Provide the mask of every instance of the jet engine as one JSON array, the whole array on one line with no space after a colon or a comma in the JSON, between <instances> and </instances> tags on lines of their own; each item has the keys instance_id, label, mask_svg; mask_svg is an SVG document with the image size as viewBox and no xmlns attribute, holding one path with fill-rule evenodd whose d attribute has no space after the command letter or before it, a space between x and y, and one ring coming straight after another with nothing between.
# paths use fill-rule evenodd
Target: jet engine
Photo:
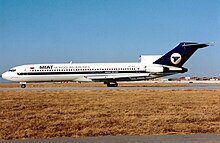
<instances>
[{"instance_id":1,"label":"jet engine","mask_svg":"<svg viewBox=\"0 0 220 143\"><path fill-rule=\"evenodd\" d=\"M164 71L164 67L151 66L147 66L146 68L146 72L155 73L165 72Z\"/></svg>"}]
</instances>

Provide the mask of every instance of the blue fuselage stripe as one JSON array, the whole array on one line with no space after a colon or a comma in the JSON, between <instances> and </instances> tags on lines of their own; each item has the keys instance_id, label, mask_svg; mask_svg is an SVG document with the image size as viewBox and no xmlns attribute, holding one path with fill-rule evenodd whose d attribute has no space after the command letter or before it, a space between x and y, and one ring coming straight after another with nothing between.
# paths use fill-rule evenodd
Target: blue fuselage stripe
<instances>
[{"instance_id":1,"label":"blue fuselage stripe","mask_svg":"<svg viewBox=\"0 0 220 143\"><path fill-rule=\"evenodd\" d=\"M108 74L123 73L146 73L146 71L82 71L68 72L69 71L63 72L64 71L60 72L28 72L16 73L19 75L62 75L77 74Z\"/></svg>"}]
</instances>

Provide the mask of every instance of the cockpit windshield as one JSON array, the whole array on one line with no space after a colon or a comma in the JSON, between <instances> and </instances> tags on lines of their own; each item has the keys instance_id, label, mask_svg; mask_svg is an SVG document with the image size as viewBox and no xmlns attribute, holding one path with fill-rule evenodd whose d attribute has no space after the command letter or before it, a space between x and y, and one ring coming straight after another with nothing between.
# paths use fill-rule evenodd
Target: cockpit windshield
<instances>
[{"instance_id":1,"label":"cockpit windshield","mask_svg":"<svg viewBox=\"0 0 220 143\"><path fill-rule=\"evenodd\" d=\"M8 71L14 72L17 70L15 69L11 69Z\"/></svg>"}]
</instances>

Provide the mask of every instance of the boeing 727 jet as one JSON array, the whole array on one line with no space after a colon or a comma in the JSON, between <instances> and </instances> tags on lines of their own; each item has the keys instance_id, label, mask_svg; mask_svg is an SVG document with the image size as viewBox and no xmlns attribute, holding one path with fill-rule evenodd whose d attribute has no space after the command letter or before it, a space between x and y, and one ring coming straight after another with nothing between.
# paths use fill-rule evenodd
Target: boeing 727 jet
<instances>
[{"instance_id":1,"label":"boeing 727 jet","mask_svg":"<svg viewBox=\"0 0 220 143\"><path fill-rule=\"evenodd\" d=\"M25 88L27 82L44 82L67 81L73 81L82 82L87 81L102 82L109 87L117 87L119 81L135 81L146 80L166 76L175 74L180 73L184 73L188 71L183 65L192 55L197 49L209 46L211 44L207 43L182 42L170 51L164 55L158 56L151 55L149 56L140 56L140 62L128 63L77 63L55 64L33 64L17 66L12 68L8 71L2 74L2 78L11 81L16 82L20 82L21 88Z\"/></svg>"}]
</instances>

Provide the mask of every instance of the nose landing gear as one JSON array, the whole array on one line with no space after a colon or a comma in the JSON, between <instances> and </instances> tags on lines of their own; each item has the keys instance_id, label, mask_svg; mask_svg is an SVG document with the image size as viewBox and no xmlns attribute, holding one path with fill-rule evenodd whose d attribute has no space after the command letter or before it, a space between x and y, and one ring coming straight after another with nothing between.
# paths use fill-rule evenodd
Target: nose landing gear
<instances>
[{"instance_id":1,"label":"nose landing gear","mask_svg":"<svg viewBox=\"0 0 220 143\"><path fill-rule=\"evenodd\" d=\"M26 88L26 82L20 82L21 86L21 88Z\"/></svg>"}]
</instances>

